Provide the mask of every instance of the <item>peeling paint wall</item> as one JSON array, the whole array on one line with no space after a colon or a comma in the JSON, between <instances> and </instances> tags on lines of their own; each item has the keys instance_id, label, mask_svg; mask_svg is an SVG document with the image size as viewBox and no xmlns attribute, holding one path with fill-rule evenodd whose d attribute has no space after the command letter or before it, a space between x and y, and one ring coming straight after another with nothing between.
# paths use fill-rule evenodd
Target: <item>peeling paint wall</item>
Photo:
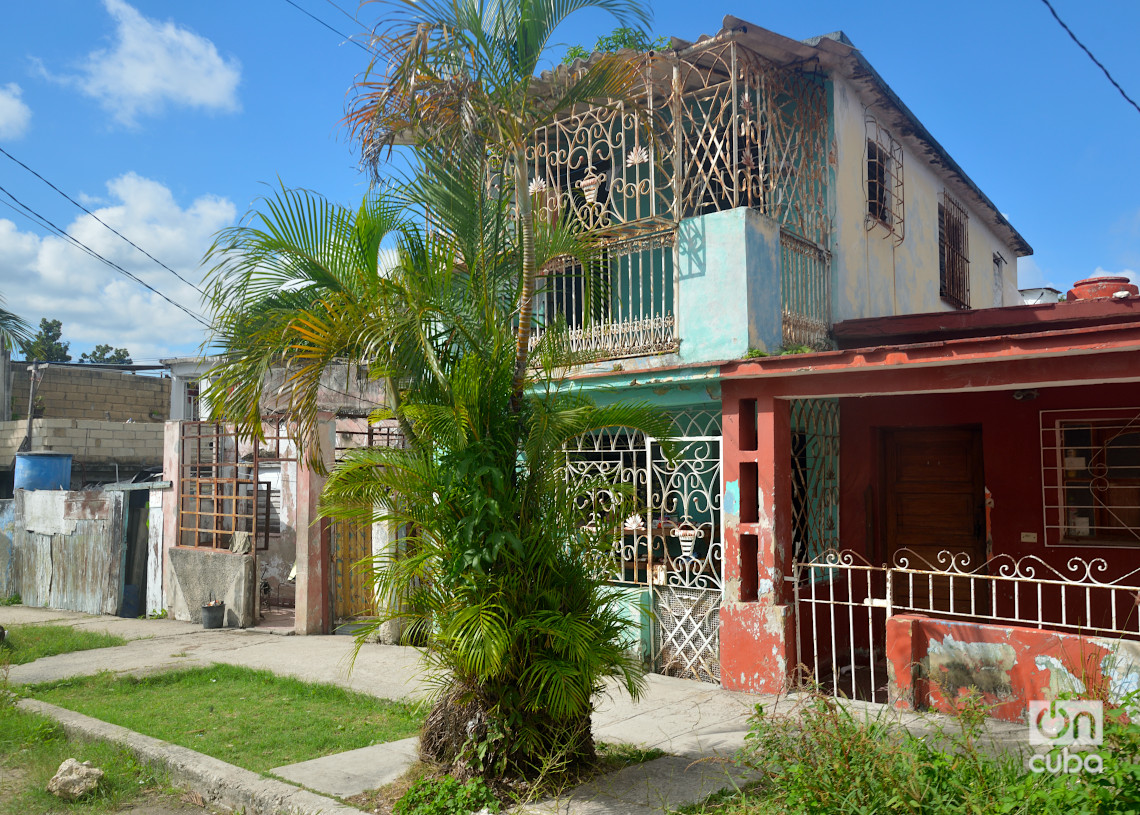
<instances>
[{"instance_id":1,"label":"peeling paint wall","mask_svg":"<svg viewBox=\"0 0 1140 815\"><path fill-rule=\"evenodd\" d=\"M122 598L121 560L124 541L124 493L109 491L19 491L14 499L13 538L15 585L8 593L18 593L26 606L53 608L95 614L117 614Z\"/></svg>"},{"instance_id":2,"label":"peeling paint wall","mask_svg":"<svg viewBox=\"0 0 1140 815\"><path fill-rule=\"evenodd\" d=\"M1120 703L1126 694L1140 686L1140 642L1120 640L1028 628L933 619L917 615L896 615L888 620L886 638L891 701L898 707L948 710L955 699L973 688L980 692L992 718L1023 722L1028 702L1036 700L1051 701L1066 693Z\"/></svg>"},{"instance_id":3,"label":"peeling paint wall","mask_svg":"<svg viewBox=\"0 0 1140 815\"><path fill-rule=\"evenodd\" d=\"M837 322L846 319L950 310L954 308L939 296L938 202L945 185L930 163L914 152L914 144L898 133L891 133L903 146L905 236L900 245L881 225L867 229L866 146L865 106L852 85L838 77L833 84L834 136L837 167L834 179L835 224L832 232L833 272L833 319ZM975 309L1018 304L1015 252L987 226L986 215L969 208L970 306ZM1000 252L1007 262L995 297L993 253Z\"/></svg>"},{"instance_id":4,"label":"peeling paint wall","mask_svg":"<svg viewBox=\"0 0 1140 815\"><path fill-rule=\"evenodd\" d=\"M163 561L164 557L162 539L164 527L163 520L163 511L164 489L150 489L147 523L147 592L145 600L145 611L147 615L157 614L166 608L163 587ZM172 493L170 500L175 500Z\"/></svg>"},{"instance_id":5,"label":"peeling paint wall","mask_svg":"<svg viewBox=\"0 0 1140 815\"><path fill-rule=\"evenodd\" d=\"M15 504L14 499L0 500L0 599L6 598L18 593L19 574L14 545L15 521Z\"/></svg>"}]
</instances>

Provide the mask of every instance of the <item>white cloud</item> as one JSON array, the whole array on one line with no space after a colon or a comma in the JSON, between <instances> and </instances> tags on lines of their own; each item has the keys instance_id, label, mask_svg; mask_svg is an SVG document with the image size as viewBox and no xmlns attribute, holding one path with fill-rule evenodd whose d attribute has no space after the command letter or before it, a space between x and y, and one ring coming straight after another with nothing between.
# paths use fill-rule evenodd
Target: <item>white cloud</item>
<instances>
[{"instance_id":1,"label":"white cloud","mask_svg":"<svg viewBox=\"0 0 1140 815\"><path fill-rule=\"evenodd\" d=\"M86 94L96 99L123 124L133 126L140 115L156 115L168 105L222 111L238 111L237 87L240 81L240 63L235 59L224 59L211 41L169 21L164 23L145 17L123 0L104 0L104 5L117 24L112 47L88 54L78 76L54 78L77 86Z\"/></svg>"},{"instance_id":2,"label":"white cloud","mask_svg":"<svg viewBox=\"0 0 1140 815\"><path fill-rule=\"evenodd\" d=\"M0 276L7 308L36 325L41 317L63 321L63 339L70 342L73 359L100 342L127 348L136 361L194 353L204 338L204 328L180 309L58 237L24 232L13 221L0 218ZM236 208L229 200L204 195L183 209L164 185L131 173L107 182L107 206L92 210L97 216L189 280L201 285L200 262L216 231L235 222ZM203 313L199 293L130 246L87 215L80 215L67 228L67 233L194 312Z\"/></svg>"},{"instance_id":3,"label":"white cloud","mask_svg":"<svg viewBox=\"0 0 1140 815\"><path fill-rule=\"evenodd\" d=\"M21 99L22 91L18 84L12 83L0 86L0 140L13 140L21 138L27 131L32 115L31 110Z\"/></svg>"},{"instance_id":4,"label":"white cloud","mask_svg":"<svg viewBox=\"0 0 1140 815\"><path fill-rule=\"evenodd\" d=\"M1140 285L1140 275L1135 270L1127 269L1123 269L1116 271L1110 271L1098 266L1090 277L1120 276L1127 277L1130 283Z\"/></svg>"}]
</instances>

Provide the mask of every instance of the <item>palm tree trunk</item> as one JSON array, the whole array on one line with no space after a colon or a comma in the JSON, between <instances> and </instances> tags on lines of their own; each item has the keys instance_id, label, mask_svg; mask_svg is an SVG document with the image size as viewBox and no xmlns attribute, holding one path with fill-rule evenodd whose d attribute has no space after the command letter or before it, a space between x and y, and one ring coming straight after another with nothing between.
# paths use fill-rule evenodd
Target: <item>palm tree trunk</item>
<instances>
[{"instance_id":1,"label":"palm tree trunk","mask_svg":"<svg viewBox=\"0 0 1140 815\"><path fill-rule=\"evenodd\" d=\"M514 376L512 387L512 404L517 412L524 385L530 342L533 330L534 297L536 278L536 268L533 212L528 188L524 149L515 150L515 195L522 253L522 283L519 300L519 322L516 338L516 356Z\"/></svg>"}]
</instances>

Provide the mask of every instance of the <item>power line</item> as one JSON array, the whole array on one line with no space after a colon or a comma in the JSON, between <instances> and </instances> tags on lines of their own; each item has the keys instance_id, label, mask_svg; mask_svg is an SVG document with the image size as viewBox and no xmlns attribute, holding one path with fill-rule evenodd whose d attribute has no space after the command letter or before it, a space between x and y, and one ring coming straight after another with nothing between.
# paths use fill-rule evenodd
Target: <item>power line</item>
<instances>
[{"instance_id":1,"label":"power line","mask_svg":"<svg viewBox=\"0 0 1140 815\"><path fill-rule=\"evenodd\" d=\"M340 36L344 40L349 41L369 54L375 56L373 51L356 40L333 27L323 20L314 15L292 0L283 0L325 28Z\"/></svg>"},{"instance_id":2,"label":"power line","mask_svg":"<svg viewBox=\"0 0 1140 815\"><path fill-rule=\"evenodd\" d=\"M33 175L120 238L154 262L197 291L204 296L207 295L202 289L170 267L150 254L121 233L109 225L79 202L73 199L50 181L33 169L0 147L1 153Z\"/></svg>"},{"instance_id":3,"label":"power line","mask_svg":"<svg viewBox=\"0 0 1140 815\"><path fill-rule=\"evenodd\" d=\"M4 187L0 185L0 191L4 194L29 215L53 233L66 240L92 257L124 275L184 312L206 328L213 328L202 317L169 297L119 265L101 255L22 202Z\"/></svg>"},{"instance_id":4,"label":"power line","mask_svg":"<svg viewBox=\"0 0 1140 815\"><path fill-rule=\"evenodd\" d=\"M1078 38L1065 22L1061 19L1049 0L1042 0L1054 18L1067 33L1070 37L1087 55L1102 72L1128 103L1140 113L1140 105L1128 95L1118 82L1114 79L1107 69Z\"/></svg>"}]
</instances>

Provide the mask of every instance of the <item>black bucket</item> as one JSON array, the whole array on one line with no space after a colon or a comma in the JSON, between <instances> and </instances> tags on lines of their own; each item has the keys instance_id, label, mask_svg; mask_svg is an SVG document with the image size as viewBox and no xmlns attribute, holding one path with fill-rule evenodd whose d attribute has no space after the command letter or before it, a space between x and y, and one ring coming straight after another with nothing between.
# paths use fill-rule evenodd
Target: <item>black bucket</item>
<instances>
[{"instance_id":1,"label":"black bucket","mask_svg":"<svg viewBox=\"0 0 1140 815\"><path fill-rule=\"evenodd\" d=\"M215 605L202 607L202 624L204 629L217 629L222 628L225 614L225 604L219 604Z\"/></svg>"}]
</instances>

